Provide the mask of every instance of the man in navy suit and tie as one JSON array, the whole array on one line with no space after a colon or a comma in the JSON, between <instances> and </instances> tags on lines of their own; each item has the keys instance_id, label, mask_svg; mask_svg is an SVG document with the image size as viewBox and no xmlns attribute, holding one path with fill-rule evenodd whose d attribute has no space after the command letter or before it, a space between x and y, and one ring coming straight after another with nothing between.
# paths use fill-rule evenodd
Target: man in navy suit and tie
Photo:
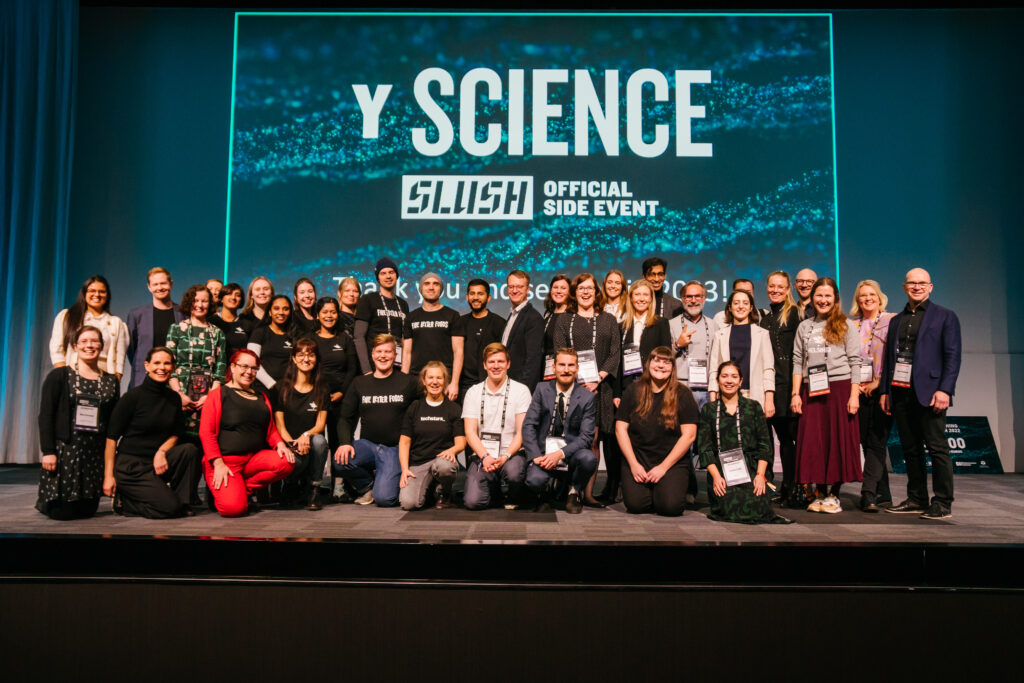
<instances>
[{"instance_id":1,"label":"man in navy suit and tie","mask_svg":"<svg viewBox=\"0 0 1024 683\"><path fill-rule=\"evenodd\" d=\"M596 432L596 403L594 394L577 385L578 362L575 350L568 348L557 349L554 363L555 379L538 385L523 423L523 443L528 464L525 480L526 486L536 493L541 501L541 509L550 509L550 480L558 470L567 470L571 486L565 508L569 514L579 514L582 509L582 493L597 467L597 458L590 448Z\"/></svg>"},{"instance_id":2,"label":"man in navy suit and tie","mask_svg":"<svg viewBox=\"0 0 1024 683\"><path fill-rule=\"evenodd\" d=\"M933 287L930 276L924 269L914 268L907 273L903 287L908 297L908 304L889 324L880 388L880 404L884 411L893 415L904 453L908 477L908 496L904 502L887 510L894 513L915 513L926 519L950 518L953 499L953 469L945 432L946 412L951 403L961 363L961 334L958 318L953 312L930 301L929 297ZM929 503L924 446L931 458L934 495Z\"/></svg>"},{"instance_id":3,"label":"man in navy suit and tie","mask_svg":"<svg viewBox=\"0 0 1024 683\"><path fill-rule=\"evenodd\" d=\"M510 365L508 372L509 377L525 385L532 392L543 376L544 364L543 348L544 342L544 319L528 302L530 278L526 272L517 269L510 272L506 282L508 296L512 307L502 334L501 343L507 348Z\"/></svg>"}]
</instances>

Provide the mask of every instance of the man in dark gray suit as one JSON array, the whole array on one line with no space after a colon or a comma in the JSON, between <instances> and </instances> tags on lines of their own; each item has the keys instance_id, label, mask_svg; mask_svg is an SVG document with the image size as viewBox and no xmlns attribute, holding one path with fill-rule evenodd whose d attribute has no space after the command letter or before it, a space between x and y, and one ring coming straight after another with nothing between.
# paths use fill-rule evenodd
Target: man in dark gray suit
<instances>
[{"instance_id":1,"label":"man in dark gray suit","mask_svg":"<svg viewBox=\"0 0 1024 683\"><path fill-rule=\"evenodd\" d=\"M565 510L572 515L582 511L582 493L597 467L597 457L590 449L596 430L596 403L594 394L577 385L578 362L575 350L561 347L555 354L555 380L541 383L536 389L522 427L523 443L528 464L525 483L541 499L541 509L551 509L550 480L558 471L566 471L571 483Z\"/></svg>"}]
</instances>

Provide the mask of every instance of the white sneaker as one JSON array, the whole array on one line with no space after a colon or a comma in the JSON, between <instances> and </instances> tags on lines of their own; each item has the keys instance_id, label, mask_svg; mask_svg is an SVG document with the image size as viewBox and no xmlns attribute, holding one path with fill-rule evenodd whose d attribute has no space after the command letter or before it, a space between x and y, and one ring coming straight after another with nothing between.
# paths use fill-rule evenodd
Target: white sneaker
<instances>
[{"instance_id":1,"label":"white sneaker","mask_svg":"<svg viewBox=\"0 0 1024 683\"><path fill-rule=\"evenodd\" d=\"M813 512L822 512L821 506L825 499L821 498L816 498L807 506L807 510Z\"/></svg>"},{"instance_id":2,"label":"white sneaker","mask_svg":"<svg viewBox=\"0 0 1024 683\"><path fill-rule=\"evenodd\" d=\"M830 495L822 500L818 511L820 512L832 514L842 512L841 504L839 500L836 496Z\"/></svg>"},{"instance_id":3,"label":"white sneaker","mask_svg":"<svg viewBox=\"0 0 1024 683\"><path fill-rule=\"evenodd\" d=\"M372 492L372 488L365 493L354 500L354 503L360 505L370 505L374 503L374 498Z\"/></svg>"}]
</instances>

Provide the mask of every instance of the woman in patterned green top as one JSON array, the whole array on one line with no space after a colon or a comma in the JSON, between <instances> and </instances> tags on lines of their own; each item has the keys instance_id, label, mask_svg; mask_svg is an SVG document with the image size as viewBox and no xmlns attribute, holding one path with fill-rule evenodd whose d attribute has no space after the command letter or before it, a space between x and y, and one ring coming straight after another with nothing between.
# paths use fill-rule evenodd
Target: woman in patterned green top
<instances>
[{"instance_id":1,"label":"woman in patterned green top","mask_svg":"<svg viewBox=\"0 0 1024 683\"><path fill-rule=\"evenodd\" d=\"M182 405L185 412L187 435L197 437L201 410L210 391L219 386L224 379L227 363L226 340L222 331L207 320L211 305L212 297L204 285L193 285L186 292L180 305L181 312L189 316L186 320L174 324L169 328L166 345L175 355L176 367L169 385L181 395Z\"/></svg>"},{"instance_id":2,"label":"woman in patterned green top","mask_svg":"<svg viewBox=\"0 0 1024 683\"><path fill-rule=\"evenodd\" d=\"M770 433L763 410L758 402L743 397L738 393L742 383L741 369L737 361L726 361L718 367L719 398L702 407L696 443L701 465L708 470L708 494L711 506L708 516L712 520L752 524L790 521L775 514L766 490L766 472L773 462L773 451ZM721 455L734 449L741 449L746 472L744 477L741 465L738 478L747 480L742 483L727 484Z\"/></svg>"}]
</instances>

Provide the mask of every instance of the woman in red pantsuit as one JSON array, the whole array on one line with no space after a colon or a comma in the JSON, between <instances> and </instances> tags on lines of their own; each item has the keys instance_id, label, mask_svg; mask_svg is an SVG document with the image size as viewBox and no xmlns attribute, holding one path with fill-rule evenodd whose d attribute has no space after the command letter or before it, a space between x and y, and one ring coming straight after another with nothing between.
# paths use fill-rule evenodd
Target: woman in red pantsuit
<instances>
[{"instance_id":1,"label":"woman in red pantsuit","mask_svg":"<svg viewBox=\"0 0 1024 683\"><path fill-rule=\"evenodd\" d=\"M258 356L245 348L233 353L230 362L230 381L209 393L201 415L199 434L203 449L203 465L204 475L217 511L224 517L237 517L255 509L255 501L249 500L255 491L290 475L294 465L294 455L286 445L276 429L269 400L253 387L260 364Z\"/></svg>"}]
</instances>

